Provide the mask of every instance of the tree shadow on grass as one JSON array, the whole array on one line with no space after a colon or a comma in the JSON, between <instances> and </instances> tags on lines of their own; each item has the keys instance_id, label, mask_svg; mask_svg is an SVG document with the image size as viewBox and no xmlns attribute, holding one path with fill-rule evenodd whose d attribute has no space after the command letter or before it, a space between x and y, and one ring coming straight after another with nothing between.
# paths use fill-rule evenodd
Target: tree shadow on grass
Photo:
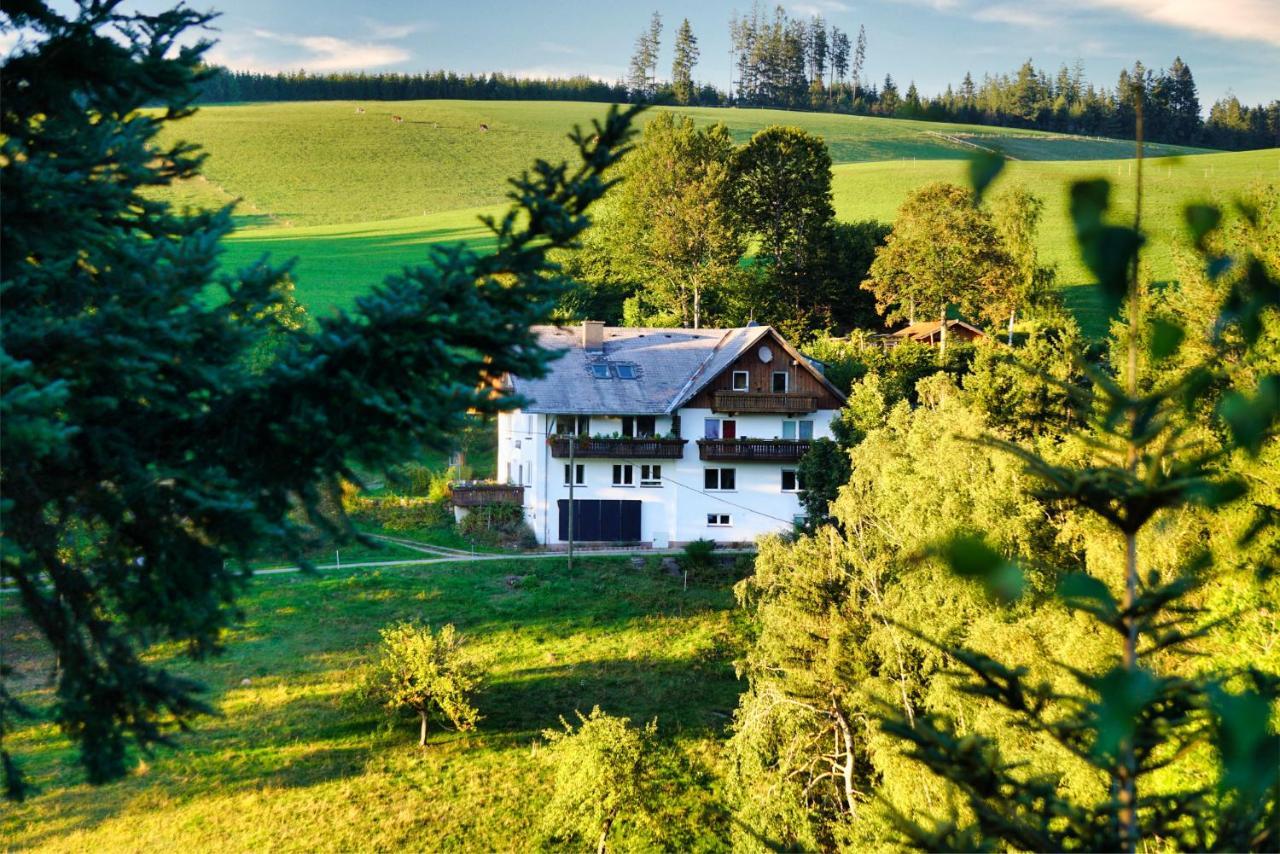
<instances>
[{"instance_id":1,"label":"tree shadow on grass","mask_svg":"<svg viewBox=\"0 0 1280 854\"><path fill-rule=\"evenodd\" d=\"M481 730L535 735L547 728L559 728L561 717L576 724L576 711L588 712L597 705L607 713L631 718L636 724L658 717L660 734L719 735L730 719L744 685L736 679L731 662L724 660L623 660L596 660L572 665L530 668L489 686L476 702L484 717Z\"/></svg>"}]
</instances>

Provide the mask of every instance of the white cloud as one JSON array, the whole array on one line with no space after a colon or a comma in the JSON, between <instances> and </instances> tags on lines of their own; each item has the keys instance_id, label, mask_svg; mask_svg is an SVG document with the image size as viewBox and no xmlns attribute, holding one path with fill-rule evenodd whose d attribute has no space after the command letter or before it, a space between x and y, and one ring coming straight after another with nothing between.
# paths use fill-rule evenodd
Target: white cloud
<instances>
[{"instance_id":1,"label":"white cloud","mask_svg":"<svg viewBox=\"0 0 1280 854\"><path fill-rule=\"evenodd\" d=\"M1126 12L1133 16L1157 23L1232 39L1253 40L1280 45L1280 3L1271 0L1162 0L1084 0L1087 4Z\"/></svg>"},{"instance_id":2,"label":"white cloud","mask_svg":"<svg viewBox=\"0 0 1280 854\"><path fill-rule=\"evenodd\" d=\"M974 13L973 18L979 21L1005 24L1036 29L1044 29L1058 22L1054 19L1025 5L1017 5L997 4L979 9Z\"/></svg>"},{"instance_id":3,"label":"white cloud","mask_svg":"<svg viewBox=\"0 0 1280 854\"><path fill-rule=\"evenodd\" d=\"M329 36L313 36L284 34L262 29L256 29L233 37L234 47L228 46L226 37L208 54L210 61L233 69L263 72L302 69L314 72L327 72L372 69L403 62L410 58L410 52L396 46L371 42L360 42Z\"/></svg>"}]
</instances>

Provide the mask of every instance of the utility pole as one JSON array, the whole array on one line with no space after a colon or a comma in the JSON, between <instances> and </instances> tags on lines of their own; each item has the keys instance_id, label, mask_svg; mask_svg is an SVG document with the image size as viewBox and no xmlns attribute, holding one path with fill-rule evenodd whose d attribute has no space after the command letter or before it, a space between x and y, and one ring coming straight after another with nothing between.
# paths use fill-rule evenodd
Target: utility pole
<instances>
[{"instance_id":1,"label":"utility pole","mask_svg":"<svg viewBox=\"0 0 1280 854\"><path fill-rule=\"evenodd\" d=\"M568 520L568 570L572 573L573 565L574 515L574 492L576 477L575 452L577 421L575 417L574 432L569 435L569 479Z\"/></svg>"}]
</instances>

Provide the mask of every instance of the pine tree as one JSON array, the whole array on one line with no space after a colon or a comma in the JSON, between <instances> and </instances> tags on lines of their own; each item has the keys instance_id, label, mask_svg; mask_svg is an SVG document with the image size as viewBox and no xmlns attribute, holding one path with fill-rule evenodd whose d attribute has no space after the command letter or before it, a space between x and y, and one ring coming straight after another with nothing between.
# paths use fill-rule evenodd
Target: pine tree
<instances>
[{"instance_id":1,"label":"pine tree","mask_svg":"<svg viewBox=\"0 0 1280 854\"><path fill-rule=\"evenodd\" d=\"M693 102L695 92L693 84L692 70L699 57L699 49L689 21L686 17L682 22L676 36L672 69L672 85L676 101L681 104L689 104Z\"/></svg>"},{"instance_id":2,"label":"pine tree","mask_svg":"<svg viewBox=\"0 0 1280 854\"><path fill-rule=\"evenodd\" d=\"M657 72L659 60L662 25L661 14L655 10L652 14L648 31L647 43L648 47L648 71L649 75L648 92L651 96L657 89Z\"/></svg>"},{"instance_id":3,"label":"pine tree","mask_svg":"<svg viewBox=\"0 0 1280 854\"><path fill-rule=\"evenodd\" d=\"M517 205L495 222L492 253L482 256L461 247L435 253L429 263L394 276L357 301L354 311L321 317L314 330L286 324L285 269L259 262L239 271L219 271L219 242L232 228L231 209L185 216L157 199L152 189L197 177L202 157L192 145L159 143L167 122L190 115L207 43L190 44L188 31L211 20L184 7L152 15L122 13L115 5L84 1L69 18L41 2L5 5L8 23L40 36L5 58L0 80L1 281L0 424L4 575L13 580L22 609L58 658L54 720L75 744L91 783L126 774L129 746L155 744L206 708L193 681L165 670L145 652L158 641L202 658L218 651L253 559L266 550L300 559L319 534L344 534L347 525L325 513L323 500L352 469L382 470L423 448L446 449L467 422L467 411L498 412L514 402L497 381L506 372L540 376L548 359L529 327L545 320L566 283L545 257L549 249L574 245L588 224L584 211L609 186L602 174L618 161L634 110L572 137L584 162L577 169L540 163L513 183ZM1 750L8 795L24 792L13 759ZM16 704L0 680L0 731L8 729ZM274 337L275 358L265 366L256 358L263 340Z\"/></svg>"},{"instance_id":4,"label":"pine tree","mask_svg":"<svg viewBox=\"0 0 1280 854\"><path fill-rule=\"evenodd\" d=\"M1182 144L1194 144L1198 140L1202 126L1197 88L1190 68L1179 56L1175 58L1169 70L1171 89L1168 105L1172 115L1171 139Z\"/></svg>"}]
</instances>

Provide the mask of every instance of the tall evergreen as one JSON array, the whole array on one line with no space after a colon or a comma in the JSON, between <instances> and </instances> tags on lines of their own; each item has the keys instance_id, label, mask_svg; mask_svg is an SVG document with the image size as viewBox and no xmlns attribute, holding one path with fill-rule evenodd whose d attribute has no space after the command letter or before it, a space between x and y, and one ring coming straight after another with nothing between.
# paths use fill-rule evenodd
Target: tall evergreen
<instances>
[{"instance_id":1,"label":"tall evergreen","mask_svg":"<svg viewBox=\"0 0 1280 854\"><path fill-rule=\"evenodd\" d=\"M155 745L207 707L195 681L163 668L147 651L158 642L200 658L219 652L253 559L267 551L301 560L320 535L344 534L347 524L324 510L340 479L397 464L423 448L446 449L467 422L467 410L495 413L518 403L497 381L506 372L538 377L549 359L529 327L546 319L567 282L545 258L549 249L574 245L588 224L584 211L609 186L602 175L618 161L632 115L614 112L590 134L574 133L580 166L540 164L513 182L517 205L490 225L494 250L483 257L461 247L435 253L428 263L389 278L344 311L318 318L314 330L290 321L286 272L260 261L240 270L220 270L220 241L232 228L231 210L178 215L152 191L197 176L203 155L187 143L163 144L167 124L190 115L207 43L188 40L211 17L180 7L154 15L121 12L116 4L85 0L70 14L33 0L4 6L8 24L35 34L28 45L6 56L0 74L0 289L3 293L0 403L2 567L26 616L56 656L53 718L75 745L91 783L125 775L130 747ZM0 733L18 712L7 667L0 669ZM0 750L8 795L25 792L14 759Z\"/></svg>"},{"instance_id":2,"label":"tall evergreen","mask_svg":"<svg viewBox=\"0 0 1280 854\"><path fill-rule=\"evenodd\" d=\"M628 75L628 85L632 100L644 100L652 97L656 91L656 72L659 54L661 29L662 27L660 14L655 10L649 24L637 37L635 48L630 61Z\"/></svg>"},{"instance_id":3,"label":"tall evergreen","mask_svg":"<svg viewBox=\"0 0 1280 854\"><path fill-rule=\"evenodd\" d=\"M676 36L672 69L672 89L677 102L681 104L689 104L693 102L695 93L693 82L692 71L699 58L699 48L689 22L686 17L682 22Z\"/></svg>"}]
</instances>

